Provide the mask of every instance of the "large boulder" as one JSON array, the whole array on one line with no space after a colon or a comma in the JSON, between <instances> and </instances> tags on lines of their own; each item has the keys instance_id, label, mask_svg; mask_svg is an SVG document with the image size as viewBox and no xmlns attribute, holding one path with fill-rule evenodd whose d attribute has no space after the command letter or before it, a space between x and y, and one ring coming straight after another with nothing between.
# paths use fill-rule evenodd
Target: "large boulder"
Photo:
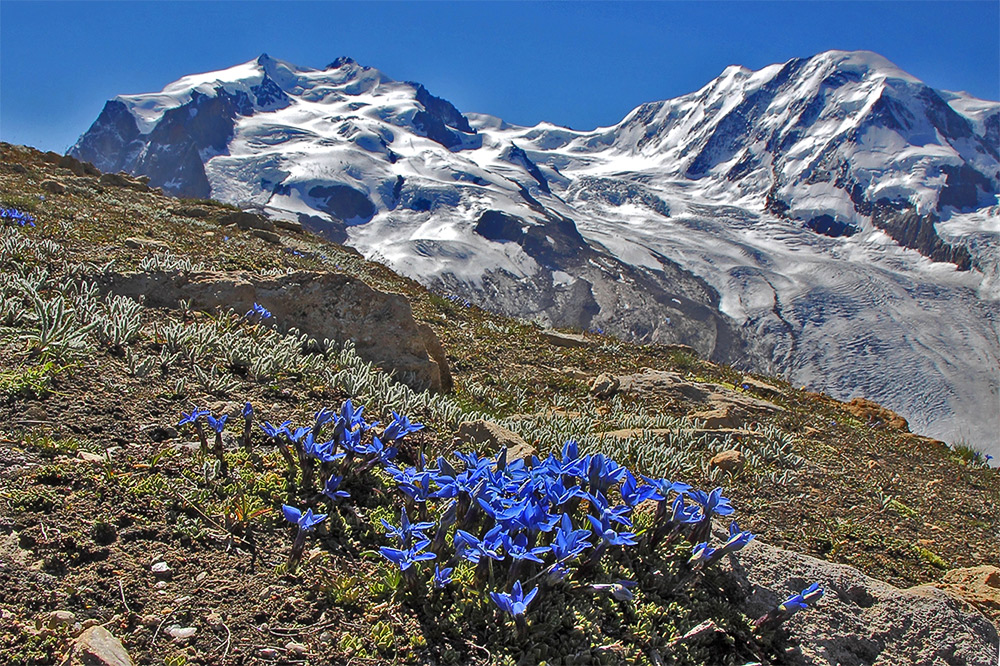
<instances>
[{"instance_id":1,"label":"large boulder","mask_svg":"<svg viewBox=\"0 0 1000 666\"><path fill-rule=\"evenodd\" d=\"M429 327L423 327L414 320L409 301L403 295L378 291L356 278L340 273L301 271L276 277L267 277L244 272L138 273L95 277L104 291L136 298L144 297L147 307L177 307L180 300L189 300L191 308L196 310L231 309L242 313L250 310L256 302L270 310L279 326L297 328L303 333L320 340L327 338L340 343L352 341L359 356L387 371L395 372L398 379L415 389L446 390L451 383L441 342Z\"/></svg>"},{"instance_id":2,"label":"large boulder","mask_svg":"<svg viewBox=\"0 0 1000 666\"><path fill-rule=\"evenodd\" d=\"M786 663L797 665L848 666L868 666L872 664L921 664L947 666L985 665L996 663L998 636L996 628L975 608L953 595L929 585L900 589L867 576L852 567L828 562L754 541L730 560L734 576L748 593L744 611L751 618L759 617L813 582L817 582L827 591L814 608L798 613L783 625L797 649L786 657Z\"/></svg>"}]
</instances>

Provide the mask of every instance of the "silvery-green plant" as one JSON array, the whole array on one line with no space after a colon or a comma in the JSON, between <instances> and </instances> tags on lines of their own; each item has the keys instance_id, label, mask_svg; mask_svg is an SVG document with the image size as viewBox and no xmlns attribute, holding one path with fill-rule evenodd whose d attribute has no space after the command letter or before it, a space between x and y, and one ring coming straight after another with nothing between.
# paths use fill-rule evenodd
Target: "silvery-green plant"
<instances>
[{"instance_id":1,"label":"silvery-green plant","mask_svg":"<svg viewBox=\"0 0 1000 666\"><path fill-rule=\"evenodd\" d=\"M157 361L156 357L137 354L130 348L125 349L125 361L127 370L130 376L141 378L148 376L152 370L157 365Z\"/></svg>"},{"instance_id":2,"label":"silvery-green plant","mask_svg":"<svg viewBox=\"0 0 1000 666\"><path fill-rule=\"evenodd\" d=\"M119 355L124 354L124 348L139 337L141 326L141 314L143 308L141 304L127 297L118 295L111 295L106 298L94 322L94 332L99 342L108 347L112 353Z\"/></svg>"},{"instance_id":3,"label":"silvery-green plant","mask_svg":"<svg viewBox=\"0 0 1000 666\"><path fill-rule=\"evenodd\" d=\"M192 367L197 380L202 386L207 393L215 395L224 396L236 391L239 387L239 383L233 377L219 373L217 368L214 364L207 370L203 369L197 364Z\"/></svg>"},{"instance_id":4,"label":"silvery-green plant","mask_svg":"<svg viewBox=\"0 0 1000 666\"><path fill-rule=\"evenodd\" d=\"M204 270L204 264L192 262L190 258L178 256L168 252L158 253L146 257L141 260L139 266L139 270L143 272L196 272Z\"/></svg>"},{"instance_id":5,"label":"silvery-green plant","mask_svg":"<svg viewBox=\"0 0 1000 666\"><path fill-rule=\"evenodd\" d=\"M32 328L20 337L28 343L28 353L32 356L48 356L58 360L85 355L93 350L86 336L93 327L94 323L82 324L76 319L72 310L68 308L62 295L58 294L46 301L37 294L32 294Z\"/></svg>"}]
</instances>

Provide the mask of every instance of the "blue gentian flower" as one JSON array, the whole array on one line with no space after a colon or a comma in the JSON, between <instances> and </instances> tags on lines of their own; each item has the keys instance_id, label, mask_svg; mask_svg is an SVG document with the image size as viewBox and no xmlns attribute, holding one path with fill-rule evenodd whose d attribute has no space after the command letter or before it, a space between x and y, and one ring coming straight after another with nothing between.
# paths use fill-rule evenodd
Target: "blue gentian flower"
<instances>
[{"instance_id":1,"label":"blue gentian flower","mask_svg":"<svg viewBox=\"0 0 1000 666\"><path fill-rule=\"evenodd\" d=\"M252 405L248 400L245 404L241 412L241 416L245 419L249 419L253 416L254 412Z\"/></svg>"},{"instance_id":2,"label":"blue gentian flower","mask_svg":"<svg viewBox=\"0 0 1000 666\"><path fill-rule=\"evenodd\" d=\"M268 437L274 439L287 432L287 428L291 423L291 421L286 421L279 425L275 426L266 421L260 426Z\"/></svg>"},{"instance_id":3,"label":"blue gentian flower","mask_svg":"<svg viewBox=\"0 0 1000 666\"><path fill-rule=\"evenodd\" d=\"M350 496L348 492L338 489L343 478L342 476L332 475L325 483L322 494L334 501L338 499L346 498Z\"/></svg>"},{"instance_id":4,"label":"blue gentian flower","mask_svg":"<svg viewBox=\"0 0 1000 666\"><path fill-rule=\"evenodd\" d=\"M702 507L703 518L709 518L714 514L722 516L733 514L734 510L729 500L721 495L722 491L722 487L717 487L709 493L699 490L694 490L689 492L690 498Z\"/></svg>"},{"instance_id":5,"label":"blue gentian flower","mask_svg":"<svg viewBox=\"0 0 1000 666\"><path fill-rule=\"evenodd\" d=\"M748 531L741 531L737 523L734 520L729 527L729 537L727 541L719 550L728 553L736 552L746 546L749 542L755 538L755 535Z\"/></svg>"},{"instance_id":6,"label":"blue gentian flower","mask_svg":"<svg viewBox=\"0 0 1000 666\"><path fill-rule=\"evenodd\" d=\"M629 601L633 599L634 595L631 589L637 585L635 581L618 580L614 583L604 584L593 584L588 587L595 592L610 592L613 598L619 601Z\"/></svg>"},{"instance_id":7,"label":"blue gentian flower","mask_svg":"<svg viewBox=\"0 0 1000 666\"><path fill-rule=\"evenodd\" d=\"M435 588L442 589L448 585L452 580L451 576L453 571L453 567L440 568L440 565L435 565L435 569L433 577L433 584Z\"/></svg>"},{"instance_id":8,"label":"blue gentian flower","mask_svg":"<svg viewBox=\"0 0 1000 666\"><path fill-rule=\"evenodd\" d=\"M302 532L308 532L314 530L316 526L327 518L327 514L313 514L312 509L307 509L304 514L301 510L294 507L282 504L282 511L286 520L297 525Z\"/></svg>"},{"instance_id":9,"label":"blue gentian flower","mask_svg":"<svg viewBox=\"0 0 1000 666\"><path fill-rule=\"evenodd\" d=\"M657 489L650 485L644 484L640 486L635 477L630 471L626 470L620 491L623 502L629 507L634 507L645 500L650 499L657 493Z\"/></svg>"},{"instance_id":10,"label":"blue gentian flower","mask_svg":"<svg viewBox=\"0 0 1000 666\"><path fill-rule=\"evenodd\" d=\"M634 533L626 532L619 532L613 529L607 516L601 519L589 515L587 516L596 531L604 541L611 545L617 545L624 546L637 544Z\"/></svg>"},{"instance_id":11,"label":"blue gentian flower","mask_svg":"<svg viewBox=\"0 0 1000 666\"><path fill-rule=\"evenodd\" d=\"M322 408L314 414L314 421L313 430L318 432L323 426L333 420L337 415L336 411L332 409Z\"/></svg>"},{"instance_id":12,"label":"blue gentian flower","mask_svg":"<svg viewBox=\"0 0 1000 666\"><path fill-rule=\"evenodd\" d=\"M210 415L210 411L206 409L200 409L194 408L190 414L182 413L182 418L178 425L179 427L189 423L195 424L201 417Z\"/></svg>"},{"instance_id":13,"label":"blue gentian flower","mask_svg":"<svg viewBox=\"0 0 1000 666\"><path fill-rule=\"evenodd\" d=\"M690 485L678 482L673 482L667 479L655 479L645 476L642 477L653 487L653 492L649 498L659 502L668 500L670 492L681 494L688 493L692 489Z\"/></svg>"},{"instance_id":14,"label":"blue gentian flower","mask_svg":"<svg viewBox=\"0 0 1000 666\"><path fill-rule=\"evenodd\" d=\"M272 317L272 313L258 303L254 302L252 308L243 316L248 319L251 318L255 315L259 316L261 320L267 319Z\"/></svg>"},{"instance_id":15,"label":"blue gentian flower","mask_svg":"<svg viewBox=\"0 0 1000 666\"><path fill-rule=\"evenodd\" d=\"M27 225L34 227L35 218L29 213L13 208L0 208L0 219L8 220L22 227Z\"/></svg>"},{"instance_id":16,"label":"blue gentian flower","mask_svg":"<svg viewBox=\"0 0 1000 666\"><path fill-rule=\"evenodd\" d=\"M540 546L532 548L527 548L528 540L527 535L522 533L512 537L504 532L501 537L505 553L515 560L527 560L542 563L540 556L551 550L549 546Z\"/></svg>"},{"instance_id":17,"label":"blue gentian flower","mask_svg":"<svg viewBox=\"0 0 1000 666\"><path fill-rule=\"evenodd\" d=\"M792 615L801 610L804 610L813 605L824 595L824 591L818 584L814 582L800 593L793 595L780 604L778 609L788 615Z\"/></svg>"},{"instance_id":18,"label":"blue gentian flower","mask_svg":"<svg viewBox=\"0 0 1000 666\"><path fill-rule=\"evenodd\" d=\"M420 552L423 547L427 545L429 541L416 544L412 547L404 550L387 547L380 547L381 554L405 571L418 562L435 559L436 555L431 552Z\"/></svg>"},{"instance_id":19,"label":"blue gentian flower","mask_svg":"<svg viewBox=\"0 0 1000 666\"><path fill-rule=\"evenodd\" d=\"M210 414L206 414L206 419L213 430L217 433L221 433L223 431L226 422L228 418L228 415L223 415L218 418L213 418Z\"/></svg>"},{"instance_id":20,"label":"blue gentian flower","mask_svg":"<svg viewBox=\"0 0 1000 666\"><path fill-rule=\"evenodd\" d=\"M710 546L705 542L696 544L692 549L692 555L687 563L695 568L702 568L708 564L713 559L716 549Z\"/></svg>"},{"instance_id":21,"label":"blue gentian flower","mask_svg":"<svg viewBox=\"0 0 1000 666\"><path fill-rule=\"evenodd\" d=\"M405 507L401 508L401 526L397 527L389 523L385 520L381 519L382 524L387 529L386 536L398 539L405 549L415 542L424 542L429 543L430 539L423 533L427 530L431 529L436 525L432 522L421 522L411 523L408 517Z\"/></svg>"},{"instance_id":22,"label":"blue gentian flower","mask_svg":"<svg viewBox=\"0 0 1000 666\"><path fill-rule=\"evenodd\" d=\"M574 529L569 514L562 514L559 528L554 532L554 536L550 547L555 557L557 562L566 561L577 556L592 545L587 539L592 535L591 531L584 529Z\"/></svg>"},{"instance_id":23,"label":"blue gentian flower","mask_svg":"<svg viewBox=\"0 0 1000 666\"><path fill-rule=\"evenodd\" d=\"M478 564L483 557L495 560L500 560L504 558L496 552L502 544L501 537L502 531L500 526L496 526L487 533L482 540L463 530L456 530L454 541L456 554L474 564Z\"/></svg>"},{"instance_id":24,"label":"blue gentian flower","mask_svg":"<svg viewBox=\"0 0 1000 666\"><path fill-rule=\"evenodd\" d=\"M392 410L393 420L383 431L383 439L390 440L397 440L402 438L406 435L421 430L424 426L419 423L411 423L407 417L398 414Z\"/></svg>"},{"instance_id":25,"label":"blue gentian flower","mask_svg":"<svg viewBox=\"0 0 1000 666\"><path fill-rule=\"evenodd\" d=\"M496 604L501 609L511 614L516 618L524 616L528 607L537 594L538 590L537 586L527 593L523 592L521 583L519 580L515 582L511 593L494 592L490 592L490 597Z\"/></svg>"}]
</instances>

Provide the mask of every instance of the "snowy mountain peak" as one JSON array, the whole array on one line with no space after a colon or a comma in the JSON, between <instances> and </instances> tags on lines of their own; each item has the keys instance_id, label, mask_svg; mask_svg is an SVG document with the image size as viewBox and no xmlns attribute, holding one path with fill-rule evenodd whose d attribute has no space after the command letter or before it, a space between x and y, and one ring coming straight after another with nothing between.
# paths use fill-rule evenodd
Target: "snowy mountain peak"
<instances>
[{"instance_id":1,"label":"snowy mountain peak","mask_svg":"<svg viewBox=\"0 0 1000 666\"><path fill-rule=\"evenodd\" d=\"M961 426L967 438L1000 429L995 406L1000 345L996 338L1000 193L1000 104L932 89L876 53L861 51L831 51L751 70L735 64L689 95L639 105L617 124L581 132L546 122L524 128L484 114L465 114L418 83L401 82L343 56L319 71L266 56L225 70L183 77L159 92L112 99L70 153L105 170L142 174L173 195L214 198L285 220L352 246L431 286L501 311L561 326L593 327L642 341L691 344L706 357L761 369L846 399L862 393L902 413L917 427L941 437Z\"/></svg>"}]
</instances>

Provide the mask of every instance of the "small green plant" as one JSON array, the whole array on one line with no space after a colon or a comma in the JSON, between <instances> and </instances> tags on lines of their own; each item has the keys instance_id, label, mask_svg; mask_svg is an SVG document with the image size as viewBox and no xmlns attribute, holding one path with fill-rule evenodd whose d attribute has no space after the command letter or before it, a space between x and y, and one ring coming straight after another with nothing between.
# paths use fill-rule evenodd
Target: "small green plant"
<instances>
[{"instance_id":1,"label":"small green plant","mask_svg":"<svg viewBox=\"0 0 1000 666\"><path fill-rule=\"evenodd\" d=\"M965 464L971 466L988 467L993 456L984 453L965 441L962 440L950 446L956 457Z\"/></svg>"},{"instance_id":2,"label":"small green plant","mask_svg":"<svg viewBox=\"0 0 1000 666\"><path fill-rule=\"evenodd\" d=\"M24 446L29 449L38 452L40 456L47 458L54 458L59 455L74 456L80 448L79 444L76 440L71 438L65 439L60 439L45 435L31 433L24 435L23 440Z\"/></svg>"},{"instance_id":3,"label":"small green plant","mask_svg":"<svg viewBox=\"0 0 1000 666\"><path fill-rule=\"evenodd\" d=\"M918 544L912 544L911 548L916 553L919 558L934 567L941 570L947 570L949 567L945 560L930 550Z\"/></svg>"},{"instance_id":4,"label":"small green plant","mask_svg":"<svg viewBox=\"0 0 1000 666\"><path fill-rule=\"evenodd\" d=\"M30 366L6 372L0 373L0 396L7 398L30 398L39 399L48 396L51 392L53 379L70 366L60 365L52 361L47 361L39 365Z\"/></svg>"}]
</instances>

